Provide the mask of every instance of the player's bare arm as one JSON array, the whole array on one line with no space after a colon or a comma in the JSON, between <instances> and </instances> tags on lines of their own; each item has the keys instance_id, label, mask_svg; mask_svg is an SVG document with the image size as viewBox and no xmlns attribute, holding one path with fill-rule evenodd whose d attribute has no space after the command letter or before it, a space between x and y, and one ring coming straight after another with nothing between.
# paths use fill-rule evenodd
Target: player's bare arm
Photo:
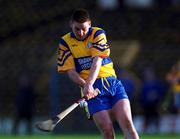
<instances>
[{"instance_id":1,"label":"player's bare arm","mask_svg":"<svg viewBox=\"0 0 180 139\"><path fill-rule=\"evenodd\" d=\"M70 69L72 70L68 70L67 73L69 77L73 82L77 83L80 87L84 87L84 86L86 82L83 78L82 79L78 73L77 73L75 69Z\"/></svg>"},{"instance_id":2,"label":"player's bare arm","mask_svg":"<svg viewBox=\"0 0 180 139\"><path fill-rule=\"evenodd\" d=\"M94 90L93 85L95 81L96 80L99 73L100 68L102 63L102 58L98 56L97 56L95 57L94 57L92 65L90 69L90 73L87 79L83 89L84 94L87 98L88 99L94 98L96 95L97 97L97 95Z\"/></svg>"}]
</instances>

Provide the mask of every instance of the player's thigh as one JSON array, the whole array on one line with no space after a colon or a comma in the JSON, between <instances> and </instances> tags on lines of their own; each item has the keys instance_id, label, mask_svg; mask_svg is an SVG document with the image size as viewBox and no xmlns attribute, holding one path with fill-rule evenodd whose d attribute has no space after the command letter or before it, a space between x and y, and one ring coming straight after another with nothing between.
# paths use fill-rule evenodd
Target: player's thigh
<instances>
[{"instance_id":1,"label":"player's thigh","mask_svg":"<svg viewBox=\"0 0 180 139\"><path fill-rule=\"evenodd\" d=\"M102 129L100 130L107 129L111 129L109 130L113 129L113 125L110 117L109 114L108 110L104 110L97 112L94 114L93 115L93 119L98 128Z\"/></svg>"},{"instance_id":2,"label":"player's thigh","mask_svg":"<svg viewBox=\"0 0 180 139\"><path fill-rule=\"evenodd\" d=\"M115 118L122 128L123 127L124 127L130 124L131 126L132 122L132 116L131 111L130 104L128 99L122 99L118 101L117 100L117 104L116 102L112 109L112 112Z\"/></svg>"}]
</instances>

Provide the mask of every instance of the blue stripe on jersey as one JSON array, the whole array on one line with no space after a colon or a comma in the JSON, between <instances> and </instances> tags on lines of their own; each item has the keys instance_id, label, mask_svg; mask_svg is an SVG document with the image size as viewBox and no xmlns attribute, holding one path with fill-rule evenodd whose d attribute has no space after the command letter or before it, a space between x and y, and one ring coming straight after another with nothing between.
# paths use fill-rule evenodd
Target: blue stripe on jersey
<instances>
[{"instance_id":1,"label":"blue stripe on jersey","mask_svg":"<svg viewBox=\"0 0 180 139\"><path fill-rule=\"evenodd\" d=\"M73 38L76 38L73 32L70 32L70 36Z\"/></svg>"},{"instance_id":2,"label":"blue stripe on jersey","mask_svg":"<svg viewBox=\"0 0 180 139\"><path fill-rule=\"evenodd\" d=\"M74 59L75 63L76 70L79 74L82 70L89 70L91 67L93 60L94 59L90 56L85 56L87 57L76 58ZM108 56L107 58L103 58L102 62L102 66L108 64L112 62L110 58Z\"/></svg>"},{"instance_id":3,"label":"blue stripe on jersey","mask_svg":"<svg viewBox=\"0 0 180 139\"><path fill-rule=\"evenodd\" d=\"M74 58L76 70L78 73L82 71L83 70L89 70L92 64L92 57L90 56L85 56L87 57Z\"/></svg>"},{"instance_id":4,"label":"blue stripe on jersey","mask_svg":"<svg viewBox=\"0 0 180 139\"><path fill-rule=\"evenodd\" d=\"M65 56L64 60L62 56L61 60L59 57L58 60L58 66L63 66L64 64L64 63L68 57L72 55L73 54L69 53Z\"/></svg>"},{"instance_id":5,"label":"blue stripe on jersey","mask_svg":"<svg viewBox=\"0 0 180 139\"><path fill-rule=\"evenodd\" d=\"M61 44L67 48L69 49L68 45L61 37L60 41L60 45Z\"/></svg>"},{"instance_id":6,"label":"blue stripe on jersey","mask_svg":"<svg viewBox=\"0 0 180 139\"><path fill-rule=\"evenodd\" d=\"M103 58L102 62L102 66L108 64L112 62L113 61L109 58L111 57L106 57L108 58Z\"/></svg>"},{"instance_id":7,"label":"blue stripe on jersey","mask_svg":"<svg viewBox=\"0 0 180 139\"><path fill-rule=\"evenodd\" d=\"M94 35L94 39L99 35L103 33L105 34L105 31L101 29L102 30L97 30Z\"/></svg>"},{"instance_id":8,"label":"blue stripe on jersey","mask_svg":"<svg viewBox=\"0 0 180 139\"><path fill-rule=\"evenodd\" d=\"M60 55L58 55L62 57L59 57L58 59L59 61L63 61L62 60L65 56L66 55L68 54L66 53L70 53L70 54L72 53L68 50L63 50L59 48L59 52L60 51L63 53L62 56Z\"/></svg>"},{"instance_id":9,"label":"blue stripe on jersey","mask_svg":"<svg viewBox=\"0 0 180 139\"><path fill-rule=\"evenodd\" d=\"M70 52L68 44L61 38L60 41L60 45L62 45L66 47L67 49L68 50L64 50L60 48L59 47L59 51L63 52L62 53L62 56L58 58L58 64L59 66L63 66L65 62L68 58L68 57L72 55L72 53Z\"/></svg>"},{"instance_id":10,"label":"blue stripe on jersey","mask_svg":"<svg viewBox=\"0 0 180 139\"><path fill-rule=\"evenodd\" d=\"M108 44L95 44L92 46L100 51L104 51L108 49L109 49L109 48Z\"/></svg>"}]
</instances>

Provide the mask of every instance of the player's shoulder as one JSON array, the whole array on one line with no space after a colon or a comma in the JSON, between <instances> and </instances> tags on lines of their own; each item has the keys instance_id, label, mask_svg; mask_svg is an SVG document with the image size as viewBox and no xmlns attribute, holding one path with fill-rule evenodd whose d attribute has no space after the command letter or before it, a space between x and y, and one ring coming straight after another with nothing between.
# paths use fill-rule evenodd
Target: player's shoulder
<instances>
[{"instance_id":1,"label":"player's shoulder","mask_svg":"<svg viewBox=\"0 0 180 139\"><path fill-rule=\"evenodd\" d=\"M70 39L69 40L70 36L70 33L68 33L66 34L61 37L60 36L59 44L63 45L64 46L68 47L68 43Z\"/></svg>"},{"instance_id":2,"label":"player's shoulder","mask_svg":"<svg viewBox=\"0 0 180 139\"><path fill-rule=\"evenodd\" d=\"M97 31L101 31L99 30L103 31L105 30L99 27L92 27L92 29L96 32Z\"/></svg>"},{"instance_id":3,"label":"player's shoulder","mask_svg":"<svg viewBox=\"0 0 180 139\"><path fill-rule=\"evenodd\" d=\"M60 43L64 43L62 44L67 43L71 40L70 39L71 33L69 33L71 32L67 33L60 38Z\"/></svg>"},{"instance_id":4,"label":"player's shoulder","mask_svg":"<svg viewBox=\"0 0 180 139\"><path fill-rule=\"evenodd\" d=\"M95 39L97 36L101 36L102 37L106 36L106 31L105 33L104 29L97 27L92 27L93 31L93 35Z\"/></svg>"},{"instance_id":5,"label":"player's shoulder","mask_svg":"<svg viewBox=\"0 0 180 139\"><path fill-rule=\"evenodd\" d=\"M65 40L70 38L70 33L71 32L67 33L60 38Z\"/></svg>"}]
</instances>

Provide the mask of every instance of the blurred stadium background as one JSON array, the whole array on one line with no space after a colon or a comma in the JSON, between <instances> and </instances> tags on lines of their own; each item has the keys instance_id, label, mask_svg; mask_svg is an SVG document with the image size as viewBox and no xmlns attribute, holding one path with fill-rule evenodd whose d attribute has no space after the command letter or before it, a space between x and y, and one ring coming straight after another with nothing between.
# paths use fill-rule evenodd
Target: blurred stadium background
<instances>
[{"instance_id":1,"label":"blurred stadium background","mask_svg":"<svg viewBox=\"0 0 180 139\"><path fill-rule=\"evenodd\" d=\"M93 26L97 26L106 30L107 36L112 50L111 54L117 73L121 79L124 71L128 73L128 75L134 82L134 89L130 88L133 92L132 97L132 106L135 125L140 133L174 133L178 135L180 132L180 117L177 110L174 108L171 90L166 78L172 66L180 60L180 0L93 0L95 1L88 0L84 1L80 0L75 1L71 0L62 1L58 0L32 0L28 1L18 0L0 0L0 69L0 135L9 135L14 133L13 129L16 116L17 105L23 105L26 110L30 107L33 109L33 117L32 124L36 121L45 119L50 116L54 115L63 110L80 97L79 90L64 74L58 74L56 71L56 51L58 46L59 38L70 30L69 25L70 16L73 10L77 8L86 8L90 12L92 20ZM153 69L156 73L156 77L163 82L164 86L163 95L158 106L158 111L160 115L159 124L157 129L154 124L148 126L146 131L143 127L144 115L140 100L140 95L143 82L144 71L148 68ZM74 133L83 132L91 133L97 130L92 121L87 120L83 111L79 108L72 112L53 133ZM21 87L28 84L31 85L29 92L34 92L34 95L20 97L18 101L24 101L17 104L17 97L19 92L23 92ZM16 127L20 134L26 134L25 121L22 121L19 127ZM41 133L32 127L32 134L43 134ZM35 104L25 107L24 102L29 102Z\"/></svg>"}]
</instances>

